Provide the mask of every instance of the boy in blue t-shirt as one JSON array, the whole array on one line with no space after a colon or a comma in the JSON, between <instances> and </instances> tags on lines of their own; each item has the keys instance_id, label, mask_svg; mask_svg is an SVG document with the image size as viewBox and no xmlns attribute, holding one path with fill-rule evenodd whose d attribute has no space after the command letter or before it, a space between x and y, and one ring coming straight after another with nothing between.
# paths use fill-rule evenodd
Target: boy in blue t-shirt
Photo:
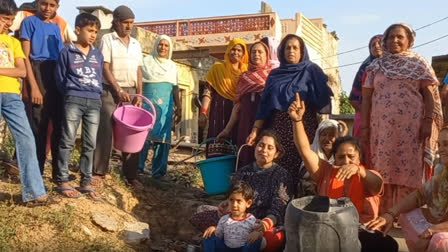
<instances>
[{"instance_id":1,"label":"boy in blue t-shirt","mask_svg":"<svg viewBox=\"0 0 448 252\"><path fill-rule=\"evenodd\" d=\"M75 27L75 32L78 38L76 42L67 44L61 51L57 62L55 75L57 86L60 92L64 97L61 137L59 147L57 161L58 167L56 177L57 189L63 196L74 198L81 196L80 192L87 193L93 200L101 200L101 195L92 188L91 184L93 160L93 154L96 144L97 132L100 119L102 84L102 74L104 62L102 52L92 46L96 39L98 31L100 28L100 21L96 16L87 13L83 13L76 16ZM82 118L82 147L80 159L81 182L81 186L75 189L69 183L68 165L70 160L70 156L74 146L77 130Z\"/></svg>"},{"instance_id":2,"label":"boy in blue t-shirt","mask_svg":"<svg viewBox=\"0 0 448 252\"><path fill-rule=\"evenodd\" d=\"M18 79L26 76L25 57L20 44L18 40L2 32L0 35L0 107L1 114L8 125L14 139L22 187L22 200L31 206L41 205L49 202L47 196L42 178L39 171L39 167L36 154L36 148L32 131L26 115L25 108L20 96L20 83ZM0 0L0 31L4 31L11 25L18 10L17 6L13 0Z\"/></svg>"},{"instance_id":3,"label":"boy in blue t-shirt","mask_svg":"<svg viewBox=\"0 0 448 252\"><path fill-rule=\"evenodd\" d=\"M55 14L59 6L59 0L38 0L36 15L30 16L24 19L21 25L20 34L20 38L26 58L25 59L27 74L27 80L25 86L28 90L29 98L32 105L31 117L30 121L35 137L37 153L41 174L43 172L46 156L46 146L49 121L53 121L53 132L51 136L51 152L52 156L53 180L57 170L57 145L60 134L61 110L62 99L55 86L54 71L56 65L56 61L63 46L62 40L59 27L55 24L51 23L51 19Z\"/></svg>"}]
</instances>

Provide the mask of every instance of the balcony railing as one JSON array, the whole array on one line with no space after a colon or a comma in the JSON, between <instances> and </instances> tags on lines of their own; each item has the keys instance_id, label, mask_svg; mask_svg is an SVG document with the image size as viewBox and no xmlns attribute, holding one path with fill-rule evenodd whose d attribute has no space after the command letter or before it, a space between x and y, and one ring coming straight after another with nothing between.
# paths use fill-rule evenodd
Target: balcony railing
<instances>
[{"instance_id":1,"label":"balcony railing","mask_svg":"<svg viewBox=\"0 0 448 252\"><path fill-rule=\"evenodd\" d=\"M158 34L165 34L172 37L176 37L200 35L226 33L245 32L269 30L273 28L275 23L274 15L269 14L258 14L252 15L234 17L202 19L180 20L166 22L148 23L136 24L142 28Z\"/></svg>"}]
</instances>

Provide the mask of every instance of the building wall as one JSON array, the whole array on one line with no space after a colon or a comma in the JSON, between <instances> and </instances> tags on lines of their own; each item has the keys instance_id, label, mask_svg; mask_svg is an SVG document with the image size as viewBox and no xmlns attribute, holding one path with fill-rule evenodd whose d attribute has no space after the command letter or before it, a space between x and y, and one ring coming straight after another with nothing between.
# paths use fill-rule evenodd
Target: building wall
<instances>
[{"instance_id":1,"label":"building wall","mask_svg":"<svg viewBox=\"0 0 448 252\"><path fill-rule=\"evenodd\" d=\"M216 59L210 58L203 58L199 59L195 59L175 61L178 69L178 83L180 90L182 106L182 122L177 126L175 131L176 139L184 138L184 141L194 143L198 143L198 108L194 105L194 100L199 94L199 80L204 79L206 69L209 69ZM141 43L143 54L145 55L149 54L154 48L154 44L158 36L157 34L145 30L141 28L135 27L132 33L132 37L136 38ZM95 15L100 19L103 28L100 32L96 43L97 47L103 35L110 32L110 25L108 28L107 23L111 24L110 14L106 16L102 10L96 10L91 13ZM191 47L181 43L174 42L173 47L175 51L182 50L191 50Z\"/></svg>"}]
</instances>

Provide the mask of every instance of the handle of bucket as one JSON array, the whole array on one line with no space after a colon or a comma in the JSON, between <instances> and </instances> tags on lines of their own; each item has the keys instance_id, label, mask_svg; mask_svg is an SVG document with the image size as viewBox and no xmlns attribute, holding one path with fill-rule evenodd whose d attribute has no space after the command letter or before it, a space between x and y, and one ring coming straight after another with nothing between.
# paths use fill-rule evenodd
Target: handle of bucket
<instances>
[{"instance_id":1,"label":"handle of bucket","mask_svg":"<svg viewBox=\"0 0 448 252\"><path fill-rule=\"evenodd\" d=\"M214 142L216 141L216 137L212 137L210 138L209 138L203 141L197 148L192 155L195 155L195 161L196 163L196 159L197 153L202 145L203 145L209 142L214 141ZM232 148L235 154L237 153L235 146L229 141L224 139L224 142L231 146L232 146Z\"/></svg>"},{"instance_id":2,"label":"handle of bucket","mask_svg":"<svg viewBox=\"0 0 448 252\"><path fill-rule=\"evenodd\" d=\"M238 168L238 163L241 151L244 147L251 146L247 144L243 144L239 149L237 155L235 167L235 172L237 172Z\"/></svg>"},{"instance_id":3,"label":"handle of bucket","mask_svg":"<svg viewBox=\"0 0 448 252\"><path fill-rule=\"evenodd\" d=\"M127 94L131 97L139 97L143 99L146 103L148 103L151 108L152 112L153 112L154 118L158 118L156 116L156 110L153 104L149 99L142 95L138 94ZM117 104L117 108L122 105L123 102L121 102Z\"/></svg>"}]
</instances>

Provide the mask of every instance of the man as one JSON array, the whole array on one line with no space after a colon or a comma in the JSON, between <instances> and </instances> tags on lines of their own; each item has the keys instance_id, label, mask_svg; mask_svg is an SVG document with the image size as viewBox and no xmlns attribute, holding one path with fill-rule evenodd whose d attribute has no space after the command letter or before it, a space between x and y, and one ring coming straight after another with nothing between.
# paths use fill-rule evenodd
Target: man
<instances>
[{"instance_id":1,"label":"man","mask_svg":"<svg viewBox=\"0 0 448 252\"><path fill-rule=\"evenodd\" d=\"M112 116L114 110L119 102L131 102L130 94L142 94L142 74L141 70L142 62L142 51L140 43L135 39L130 36L133 28L135 16L131 9L126 6L119 6L113 11L112 32L104 35L101 41L100 48L104 57L104 82L102 100L102 106L100 114L99 133L97 136L97 146L94 153L93 176L92 184L96 186L101 186L104 175L109 171L109 163L112 147L112 137L113 133ZM122 153L122 167L125 179L128 184L138 189L142 189L142 185L137 179L137 170L139 153ZM136 106L141 106L141 98L136 98L132 100Z\"/></svg>"}]
</instances>

